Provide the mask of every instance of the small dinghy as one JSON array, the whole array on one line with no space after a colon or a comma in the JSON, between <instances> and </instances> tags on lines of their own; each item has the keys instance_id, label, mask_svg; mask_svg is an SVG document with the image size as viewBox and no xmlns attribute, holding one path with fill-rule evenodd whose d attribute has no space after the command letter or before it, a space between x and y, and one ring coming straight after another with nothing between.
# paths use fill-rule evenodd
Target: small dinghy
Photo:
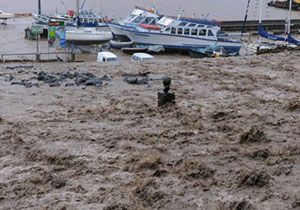
<instances>
[{"instance_id":1,"label":"small dinghy","mask_svg":"<svg viewBox=\"0 0 300 210\"><path fill-rule=\"evenodd\" d=\"M118 41L110 40L110 47L114 49L116 49L129 48L133 46L133 42L129 41L130 42L122 42Z\"/></svg>"},{"instance_id":2,"label":"small dinghy","mask_svg":"<svg viewBox=\"0 0 300 210\"><path fill-rule=\"evenodd\" d=\"M211 57L215 57L226 56L227 54L223 47L221 47L217 45L211 45L205 48L193 48L189 49L189 53L191 58L200 58Z\"/></svg>"},{"instance_id":3,"label":"small dinghy","mask_svg":"<svg viewBox=\"0 0 300 210\"><path fill-rule=\"evenodd\" d=\"M132 47L130 48L122 48L122 52L126 54L132 54L136 53L147 52L148 48L149 47Z\"/></svg>"}]
</instances>

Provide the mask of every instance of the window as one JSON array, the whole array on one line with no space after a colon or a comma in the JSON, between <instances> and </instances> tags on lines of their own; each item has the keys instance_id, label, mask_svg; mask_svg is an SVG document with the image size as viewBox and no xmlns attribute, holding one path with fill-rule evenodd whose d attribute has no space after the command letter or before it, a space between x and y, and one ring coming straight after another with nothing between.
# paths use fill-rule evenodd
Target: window
<instances>
[{"instance_id":1,"label":"window","mask_svg":"<svg viewBox=\"0 0 300 210\"><path fill-rule=\"evenodd\" d=\"M178 25L181 26L185 26L189 23L185 22L182 22Z\"/></svg>"},{"instance_id":2,"label":"window","mask_svg":"<svg viewBox=\"0 0 300 210\"><path fill-rule=\"evenodd\" d=\"M184 34L186 35L190 35L190 30L191 29L187 28L185 29L184 30Z\"/></svg>"},{"instance_id":3,"label":"window","mask_svg":"<svg viewBox=\"0 0 300 210\"><path fill-rule=\"evenodd\" d=\"M171 34L176 34L176 28L171 28Z\"/></svg>"},{"instance_id":4,"label":"window","mask_svg":"<svg viewBox=\"0 0 300 210\"><path fill-rule=\"evenodd\" d=\"M148 24L154 19L151 17L147 17L143 22L143 23Z\"/></svg>"},{"instance_id":5,"label":"window","mask_svg":"<svg viewBox=\"0 0 300 210\"><path fill-rule=\"evenodd\" d=\"M199 32L199 36L206 36L206 29L200 29Z\"/></svg>"},{"instance_id":6,"label":"window","mask_svg":"<svg viewBox=\"0 0 300 210\"><path fill-rule=\"evenodd\" d=\"M192 29L191 31L191 35L196 36L198 33L198 29Z\"/></svg>"},{"instance_id":7,"label":"window","mask_svg":"<svg viewBox=\"0 0 300 210\"><path fill-rule=\"evenodd\" d=\"M170 30L169 26L168 28L165 29L165 31L169 32Z\"/></svg>"},{"instance_id":8,"label":"window","mask_svg":"<svg viewBox=\"0 0 300 210\"><path fill-rule=\"evenodd\" d=\"M191 23L187 26L192 27L196 26L196 24L192 23Z\"/></svg>"},{"instance_id":9,"label":"window","mask_svg":"<svg viewBox=\"0 0 300 210\"><path fill-rule=\"evenodd\" d=\"M141 15L139 16L132 22L137 23L143 22L142 21L144 18L145 17Z\"/></svg>"},{"instance_id":10,"label":"window","mask_svg":"<svg viewBox=\"0 0 300 210\"><path fill-rule=\"evenodd\" d=\"M183 29L182 28L178 28L177 30L177 34L183 34Z\"/></svg>"},{"instance_id":11,"label":"window","mask_svg":"<svg viewBox=\"0 0 300 210\"><path fill-rule=\"evenodd\" d=\"M211 30L208 30L208 36L214 36L214 35Z\"/></svg>"}]
</instances>

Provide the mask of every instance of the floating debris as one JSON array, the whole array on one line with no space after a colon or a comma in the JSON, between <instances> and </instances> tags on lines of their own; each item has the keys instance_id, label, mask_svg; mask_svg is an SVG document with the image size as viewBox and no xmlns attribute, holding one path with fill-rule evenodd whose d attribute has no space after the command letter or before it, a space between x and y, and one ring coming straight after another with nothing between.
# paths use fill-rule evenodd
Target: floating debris
<instances>
[{"instance_id":1,"label":"floating debris","mask_svg":"<svg viewBox=\"0 0 300 210\"><path fill-rule=\"evenodd\" d=\"M35 67L32 65L18 65L16 66L6 66L6 69L12 70L17 69L21 69L19 68L24 69L31 69Z\"/></svg>"},{"instance_id":2,"label":"floating debris","mask_svg":"<svg viewBox=\"0 0 300 210\"><path fill-rule=\"evenodd\" d=\"M65 83L64 87L69 87L77 85L93 86L100 87L103 83L103 81L111 81L111 77L107 75L105 75L102 77L98 77L91 73L81 73L75 72L74 74L70 72L69 71L56 74L50 74L43 71L39 71L41 72L34 72L37 76L32 77L28 80L14 81L11 80L15 79L13 77L9 77L6 81L12 81L11 85L24 85L24 86L29 88L34 86L39 87L39 83L32 83L31 80L35 80L43 82L51 87L58 87L62 85L62 83ZM73 82L69 81L71 80L75 81Z\"/></svg>"},{"instance_id":3,"label":"floating debris","mask_svg":"<svg viewBox=\"0 0 300 210\"><path fill-rule=\"evenodd\" d=\"M147 73L140 73L134 74L126 73L121 76L124 77L124 81L130 84L139 85L143 85L148 84L148 83L150 80L149 76L150 72L145 72Z\"/></svg>"}]
</instances>

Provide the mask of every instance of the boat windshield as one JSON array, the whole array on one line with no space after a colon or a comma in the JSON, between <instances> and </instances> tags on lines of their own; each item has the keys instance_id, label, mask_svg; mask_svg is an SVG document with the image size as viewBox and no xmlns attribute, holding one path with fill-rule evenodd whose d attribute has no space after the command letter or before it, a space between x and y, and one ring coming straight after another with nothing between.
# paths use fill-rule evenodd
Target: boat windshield
<instances>
[{"instance_id":1,"label":"boat windshield","mask_svg":"<svg viewBox=\"0 0 300 210\"><path fill-rule=\"evenodd\" d=\"M141 23L145 18L145 16L141 15L139 16L135 19L134 18L133 23Z\"/></svg>"},{"instance_id":2,"label":"boat windshield","mask_svg":"<svg viewBox=\"0 0 300 210\"><path fill-rule=\"evenodd\" d=\"M125 21L128 22L132 22L137 16L132 14L130 15L129 15Z\"/></svg>"},{"instance_id":3,"label":"boat windshield","mask_svg":"<svg viewBox=\"0 0 300 210\"><path fill-rule=\"evenodd\" d=\"M153 17L147 17L141 22L144 24L151 24L155 18Z\"/></svg>"}]
</instances>

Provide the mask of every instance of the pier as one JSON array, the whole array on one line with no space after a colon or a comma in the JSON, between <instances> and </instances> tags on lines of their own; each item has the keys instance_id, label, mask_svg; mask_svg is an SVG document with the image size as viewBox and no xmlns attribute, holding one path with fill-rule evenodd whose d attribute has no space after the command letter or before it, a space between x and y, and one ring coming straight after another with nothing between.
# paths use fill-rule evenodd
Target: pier
<instances>
[{"instance_id":1,"label":"pier","mask_svg":"<svg viewBox=\"0 0 300 210\"><path fill-rule=\"evenodd\" d=\"M286 20L280 19L276 19L278 20L263 20L262 23L265 28L269 31L271 31L275 33L284 33L286 28ZM230 32L237 31L242 31L244 21L222 21L220 25L221 29L224 31L232 31ZM246 22L244 31L250 32L257 31L258 31L259 20L250 20ZM293 19L295 20L291 20L291 31L293 32L297 32L300 28L300 19Z\"/></svg>"}]
</instances>

